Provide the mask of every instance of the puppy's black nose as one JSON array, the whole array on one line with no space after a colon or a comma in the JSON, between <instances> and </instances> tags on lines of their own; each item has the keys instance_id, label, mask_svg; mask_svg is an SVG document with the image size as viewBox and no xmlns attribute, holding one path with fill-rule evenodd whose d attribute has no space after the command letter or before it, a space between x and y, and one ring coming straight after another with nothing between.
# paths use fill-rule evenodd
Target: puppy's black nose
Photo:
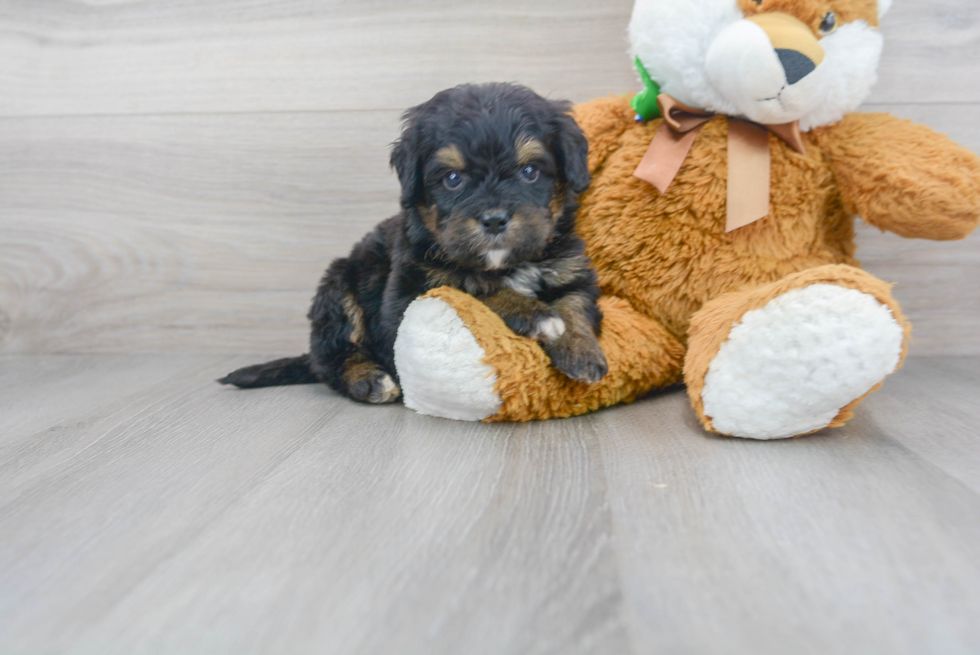
<instances>
[{"instance_id":1,"label":"puppy's black nose","mask_svg":"<svg viewBox=\"0 0 980 655\"><path fill-rule=\"evenodd\" d=\"M510 218L509 213L501 209L495 209L484 212L480 219L480 223L484 230L489 233L495 235L499 234L505 231Z\"/></svg>"}]
</instances>

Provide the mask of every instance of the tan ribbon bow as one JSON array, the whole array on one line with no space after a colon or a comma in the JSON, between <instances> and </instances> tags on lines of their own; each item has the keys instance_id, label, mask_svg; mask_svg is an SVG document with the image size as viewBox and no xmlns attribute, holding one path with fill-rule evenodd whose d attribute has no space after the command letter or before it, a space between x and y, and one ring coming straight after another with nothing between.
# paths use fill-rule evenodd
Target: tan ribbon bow
<instances>
[{"instance_id":1,"label":"tan ribbon bow","mask_svg":"<svg viewBox=\"0 0 980 655\"><path fill-rule=\"evenodd\" d=\"M805 148L797 122L765 126L728 116L728 164L726 232L730 232L767 216L770 210L771 159L768 132L772 131L798 153L805 154ZM665 119L633 175L651 184L664 194L676 176L687 156L701 127L716 115L686 106L667 94L662 94L656 99Z\"/></svg>"}]
</instances>

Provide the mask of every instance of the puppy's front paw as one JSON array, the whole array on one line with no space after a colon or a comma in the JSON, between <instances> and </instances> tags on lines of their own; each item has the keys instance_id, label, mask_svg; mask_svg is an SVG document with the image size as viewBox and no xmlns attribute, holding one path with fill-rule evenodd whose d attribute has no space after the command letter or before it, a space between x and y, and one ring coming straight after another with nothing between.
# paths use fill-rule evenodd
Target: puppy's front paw
<instances>
[{"instance_id":1,"label":"puppy's front paw","mask_svg":"<svg viewBox=\"0 0 980 655\"><path fill-rule=\"evenodd\" d=\"M608 365L597 339L593 336L576 335L570 337L562 338L546 349L551 359L553 366L571 379L592 383L598 382L608 373Z\"/></svg>"},{"instance_id":2,"label":"puppy's front paw","mask_svg":"<svg viewBox=\"0 0 980 655\"><path fill-rule=\"evenodd\" d=\"M516 334L538 340L544 343L550 343L559 338L565 331L565 324L559 314L543 303L540 303L541 307L522 308L522 311L498 311L498 315L502 317L506 325Z\"/></svg>"}]
</instances>

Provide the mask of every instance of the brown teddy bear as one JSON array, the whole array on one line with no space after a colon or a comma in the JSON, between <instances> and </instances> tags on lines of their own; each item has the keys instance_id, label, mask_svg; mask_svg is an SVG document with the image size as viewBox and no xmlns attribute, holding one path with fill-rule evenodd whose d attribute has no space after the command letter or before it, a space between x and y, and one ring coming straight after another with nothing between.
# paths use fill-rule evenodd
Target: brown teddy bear
<instances>
[{"instance_id":1,"label":"brown teddy bear","mask_svg":"<svg viewBox=\"0 0 980 655\"><path fill-rule=\"evenodd\" d=\"M638 0L629 27L632 51L648 89L635 98L604 98L576 107L575 115L589 139L592 185L582 198L577 226L600 277L604 317L601 340L610 372L596 385L571 381L552 368L537 342L512 334L492 311L460 291L439 288L409 306L396 342L396 362L407 405L423 413L465 420L526 420L575 415L636 398L654 389L684 383L704 428L727 435L763 439L790 437L844 424L856 405L903 362L911 329L885 283L860 269L854 255L854 217L906 237L952 240L968 236L980 219L980 159L936 132L885 114L854 113L874 83L882 43L877 24L891 0Z\"/></svg>"}]
</instances>

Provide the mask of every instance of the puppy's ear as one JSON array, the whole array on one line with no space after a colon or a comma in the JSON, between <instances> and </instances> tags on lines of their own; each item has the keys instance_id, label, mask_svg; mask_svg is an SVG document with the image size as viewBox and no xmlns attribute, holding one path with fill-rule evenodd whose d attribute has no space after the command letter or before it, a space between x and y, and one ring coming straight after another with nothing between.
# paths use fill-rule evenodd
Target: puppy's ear
<instances>
[{"instance_id":1,"label":"puppy's ear","mask_svg":"<svg viewBox=\"0 0 980 655\"><path fill-rule=\"evenodd\" d=\"M418 205L423 198L424 191L422 187L421 154L419 150L421 135L421 131L418 126L419 118L426 105L423 104L408 110L402 115L402 132L399 138L394 142L390 160L390 164L398 176L401 187L401 205L405 209Z\"/></svg>"},{"instance_id":2,"label":"puppy's ear","mask_svg":"<svg viewBox=\"0 0 980 655\"><path fill-rule=\"evenodd\" d=\"M570 114L571 104L565 101L552 101L552 106L556 113L554 143L555 156L560 169L564 176L567 186L574 196L578 196L588 188L590 181L590 174L588 168L588 142L582 130Z\"/></svg>"}]
</instances>

